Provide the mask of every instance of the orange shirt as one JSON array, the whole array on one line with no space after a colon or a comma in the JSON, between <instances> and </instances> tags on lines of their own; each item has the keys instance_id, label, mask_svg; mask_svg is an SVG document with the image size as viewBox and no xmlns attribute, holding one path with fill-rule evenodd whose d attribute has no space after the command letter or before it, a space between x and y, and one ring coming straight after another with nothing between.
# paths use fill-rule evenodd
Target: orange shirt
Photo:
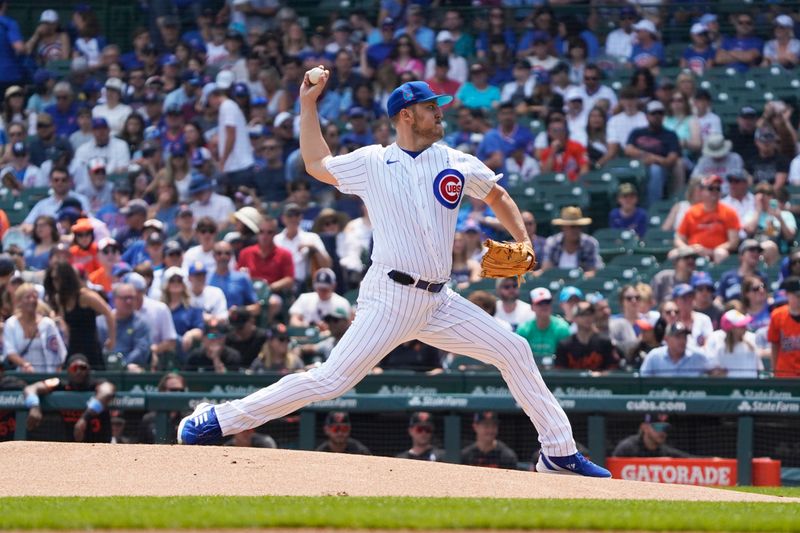
<instances>
[{"instance_id":1,"label":"orange shirt","mask_svg":"<svg viewBox=\"0 0 800 533\"><path fill-rule=\"evenodd\" d=\"M730 207L720 202L715 211L706 211L703 203L695 204L688 209L678 229L678 233L686 238L689 245L699 244L707 248L712 249L725 243L728 239L728 230L739 230L741 226L737 213Z\"/></svg>"},{"instance_id":2,"label":"orange shirt","mask_svg":"<svg viewBox=\"0 0 800 533\"><path fill-rule=\"evenodd\" d=\"M587 163L586 150L580 143L570 140L568 140L564 151L556 154L553 164L553 172L564 172L571 181L576 181L580 173L581 167ZM549 146L542 151L540 158L540 164L549 159L552 148Z\"/></svg>"},{"instance_id":3,"label":"orange shirt","mask_svg":"<svg viewBox=\"0 0 800 533\"><path fill-rule=\"evenodd\" d=\"M777 344L779 349L776 363L773 370L776 377L800 377L800 323L790 316L788 305L784 305L772 311L770 318L770 324L768 329L767 338L770 343Z\"/></svg>"},{"instance_id":4,"label":"orange shirt","mask_svg":"<svg viewBox=\"0 0 800 533\"><path fill-rule=\"evenodd\" d=\"M100 268L94 271L89 274L88 278L93 284L102 286L106 292L110 293L112 289L112 279L110 274L106 271L105 267L101 266Z\"/></svg>"},{"instance_id":5,"label":"orange shirt","mask_svg":"<svg viewBox=\"0 0 800 533\"><path fill-rule=\"evenodd\" d=\"M75 266L79 266L87 275L102 267L97 258L98 251L97 249L97 245L94 241L87 249L83 249L76 245L71 245L70 250L71 258L70 262Z\"/></svg>"}]
</instances>

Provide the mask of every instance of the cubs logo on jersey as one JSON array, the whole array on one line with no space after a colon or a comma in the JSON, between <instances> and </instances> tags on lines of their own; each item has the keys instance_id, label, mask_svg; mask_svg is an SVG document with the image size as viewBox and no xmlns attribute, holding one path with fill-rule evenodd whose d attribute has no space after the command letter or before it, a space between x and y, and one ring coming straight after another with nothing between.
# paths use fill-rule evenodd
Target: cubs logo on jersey
<instances>
[{"instance_id":1,"label":"cubs logo on jersey","mask_svg":"<svg viewBox=\"0 0 800 533\"><path fill-rule=\"evenodd\" d=\"M455 209L459 204L463 191L465 183L465 178L459 171L452 169L445 169L437 175L433 182L433 191L436 198L443 206L449 209Z\"/></svg>"}]
</instances>

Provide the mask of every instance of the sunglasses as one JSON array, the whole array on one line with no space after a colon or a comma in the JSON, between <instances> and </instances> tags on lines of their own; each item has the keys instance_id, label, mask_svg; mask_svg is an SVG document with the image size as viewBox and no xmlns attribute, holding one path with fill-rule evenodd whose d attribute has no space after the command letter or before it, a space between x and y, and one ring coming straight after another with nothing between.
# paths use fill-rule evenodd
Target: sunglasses
<instances>
[{"instance_id":1,"label":"sunglasses","mask_svg":"<svg viewBox=\"0 0 800 533\"><path fill-rule=\"evenodd\" d=\"M625 296L625 298L626 301L639 301L641 300L641 296L639 295L629 295Z\"/></svg>"},{"instance_id":2,"label":"sunglasses","mask_svg":"<svg viewBox=\"0 0 800 533\"><path fill-rule=\"evenodd\" d=\"M701 292L699 291L708 292L713 292L713 287L705 286L700 286L696 288L696 291Z\"/></svg>"},{"instance_id":3,"label":"sunglasses","mask_svg":"<svg viewBox=\"0 0 800 533\"><path fill-rule=\"evenodd\" d=\"M215 230L210 228L198 228L197 231L198 233L203 234L211 234L215 233Z\"/></svg>"},{"instance_id":4,"label":"sunglasses","mask_svg":"<svg viewBox=\"0 0 800 533\"><path fill-rule=\"evenodd\" d=\"M278 336L273 338L275 340L279 341L277 342L288 343L290 340L288 336Z\"/></svg>"},{"instance_id":5,"label":"sunglasses","mask_svg":"<svg viewBox=\"0 0 800 533\"><path fill-rule=\"evenodd\" d=\"M350 428L350 424L332 424L327 426L328 430L333 433L342 433L349 432Z\"/></svg>"},{"instance_id":6,"label":"sunglasses","mask_svg":"<svg viewBox=\"0 0 800 533\"><path fill-rule=\"evenodd\" d=\"M600 78L598 77L594 77L584 76L584 81L599 81Z\"/></svg>"},{"instance_id":7,"label":"sunglasses","mask_svg":"<svg viewBox=\"0 0 800 533\"><path fill-rule=\"evenodd\" d=\"M665 310L664 313L668 315L676 315L678 314L678 310L676 309L668 309L670 310Z\"/></svg>"},{"instance_id":8,"label":"sunglasses","mask_svg":"<svg viewBox=\"0 0 800 533\"><path fill-rule=\"evenodd\" d=\"M101 253L108 255L117 253L121 253L119 249L114 247L107 247L102 250L101 249Z\"/></svg>"},{"instance_id":9,"label":"sunglasses","mask_svg":"<svg viewBox=\"0 0 800 533\"><path fill-rule=\"evenodd\" d=\"M540 306L549 306L552 304L552 300L543 300L536 303L535 304L535 305Z\"/></svg>"},{"instance_id":10,"label":"sunglasses","mask_svg":"<svg viewBox=\"0 0 800 533\"><path fill-rule=\"evenodd\" d=\"M76 238L88 237L94 234L91 232L77 232L74 234Z\"/></svg>"},{"instance_id":11,"label":"sunglasses","mask_svg":"<svg viewBox=\"0 0 800 533\"><path fill-rule=\"evenodd\" d=\"M427 433L429 434L433 432L433 428L431 426L421 425L417 425L412 428L415 433Z\"/></svg>"},{"instance_id":12,"label":"sunglasses","mask_svg":"<svg viewBox=\"0 0 800 533\"><path fill-rule=\"evenodd\" d=\"M89 371L89 366L85 364L79 363L74 363L70 365L68 370L71 372L85 371Z\"/></svg>"},{"instance_id":13,"label":"sunglasses","mask_svg":"<svg viewBox=\"0 0 800 533\"><path fill-rule=\"evenodd\" d=\"M752 292L759 292L766 289L766 286L763 284L758 284L760 285L755 285L750 288L749 291Z\"/></svg>"},{"instance_id":14,"label":"sunglasses","mask_svg":"<svg viewBox=\"0 0 800 533\"><path fill-rule=\"evenodd\" d=\"M653 115L659 115L663 116L664 115L664 111L658 110L656 111L652 111L648 112L648 114Z\"/></svg>"},{"instance_id":15,"label":"sunglasses","mask_svg":"<svg viewBox=\"0 0 800 533\"><path fill-rule=\"evenodd\" d=\"M38 128L47 128L52 126L52 124L46 123L37 123L36 126Z\"/></svg>"},{"instance_id":16,"label":"sunglasses","mask_svg":"<svg viewBox=\"0 0 800 533\"><path fill-rule=\"evenodd\" d=\"M722 188L718 187L706 187L706 190L710 192L720 192Z\"/></svg>"},{"instance_id":17,"label":"sunglasses","mask_svg":"<svg viewBox=\"0 0 800 533\"><path fill-rule=\"evenodd\" d=\"M517 285L513 284L508 285L507 283L506 285L502 285L501 284L500 289L504 290L511 289L516 289L517 287Z\"/></svg>"},{"instance_id":18,"label":"sunglasses","mask_svg":"<svg viewBox=\"0 0 800 533\"><path fill-rule=\"evenodd\" d=\"M214 254L216 256L221 256L219 257L226 256L231 256L232 254L231 252L225 251L223 252L219 251L215 251Z\"/></svg>"}]
</instances>

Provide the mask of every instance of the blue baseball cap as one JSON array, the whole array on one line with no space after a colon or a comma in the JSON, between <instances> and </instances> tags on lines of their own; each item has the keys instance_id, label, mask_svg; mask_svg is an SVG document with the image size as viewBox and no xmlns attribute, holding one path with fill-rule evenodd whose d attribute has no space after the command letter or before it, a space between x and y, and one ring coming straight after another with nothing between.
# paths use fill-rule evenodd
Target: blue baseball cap
<instances>
[{"instance_id":1,"label":"blue baseball cap","mask_svg":"<svg viewBox=\"0 0 800 533\"><path fill-rule=\"evenodd\" d=\"M202 274L207 274L207 268L205 264L201 261L195 261L190 265L189 270L189 275Z\"/></svg>"},{"instance_id":2,"label":"blue baseball cap","mask_svg":"<svg viewBox=\"0 0 800 533\"><path fill-rule=\"evenodd\" d=\"M112 276L116 277L120 277L133 271L131 265L125 262L119 262L113 266L112 271Z\"/></svg>"},{"instance_id":3,"label":"blue baseball cap","mask_svg":"<svg viewBox=\"0 0 800 533\"><path fill-rule=\"evenodd\" d=\"M562 303L567 302L570 298L575 297L579 298L580 300L584 300L584 295L582 291L578 288L573 286L565 286L561 291L559 297L559 302Z\"/></svg>"},{"instance_id":4,"label":"blue baseball cap","mask_svg":"<svg viewBox=\"0 0 800 533\"><path fill-rule=\"evenodd\" d=\"M703 15L702 15L698 21L700 23L705 25L711 22L716 22L718 19L717 15L711 13L707 13Z\"/></svg>"},{"instance_id":5,"label":"blue baseball cap","mask_svg":"<svg viewBox=\"0 0 800 533\"><path fill-rule=\"evenodd\" d=\"M694 288L690 284L684 283L675 286L672 291L672 297L673 299L682 297L691 294L695 292Z\"/></svg>"},{"instance_id":6,"label":"blue baseball cap","mask_svg":"<svg viewBox=\"0 0 800 533\"><path fill-rule=\"evenodd\" d=\"M108 128L109 127L107 122L105 118L99 117L97 117L92 119L92 129L104 128Z\"/></svg>"},{"instance_id":7,"label":"blue baseball cap","mask_svg":"<svg viewBox=\"0 0 800 533\"><path fill-rule=\"evenodd\" d=\"M704 271L697 271L692 274L691 281L691 286L696 289L705 286L714 288L714 283L709 273Z\"/></svg>"},{"instance_id":8,"label":"blue baseball cap","mask_svg":"<svg viewBox=\"0 0 800 533\"><path fill-rule=\"evenodd\" d=\"M393 117L403 109L411 105L435 100L438 105L446 105L452 101L453 97L449 95L435 94L427 83L422 81L415 81L402 84L391 93L387 103L387 111L389 117Z\"/></svg>"}]
</instances>

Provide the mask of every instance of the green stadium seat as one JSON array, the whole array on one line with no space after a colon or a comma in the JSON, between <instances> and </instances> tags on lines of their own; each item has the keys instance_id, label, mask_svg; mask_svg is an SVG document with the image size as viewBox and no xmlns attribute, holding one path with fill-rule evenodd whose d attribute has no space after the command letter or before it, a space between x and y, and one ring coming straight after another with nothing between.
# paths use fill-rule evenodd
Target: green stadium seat
<instances>
[{"instance_id":1,"label":"green stadium seat","mask_svg":"<svg viewBox=\"0 0 800 533\"><path fill-rule=\"evenodd\" d=\"M639 246L639 239L635 232L626 229L606 228L600 228L594 232L592 236L598 241L600 248L600 254L604 256L613 256L626 253L631 250Z\"/></svg>"}]
</instances>

